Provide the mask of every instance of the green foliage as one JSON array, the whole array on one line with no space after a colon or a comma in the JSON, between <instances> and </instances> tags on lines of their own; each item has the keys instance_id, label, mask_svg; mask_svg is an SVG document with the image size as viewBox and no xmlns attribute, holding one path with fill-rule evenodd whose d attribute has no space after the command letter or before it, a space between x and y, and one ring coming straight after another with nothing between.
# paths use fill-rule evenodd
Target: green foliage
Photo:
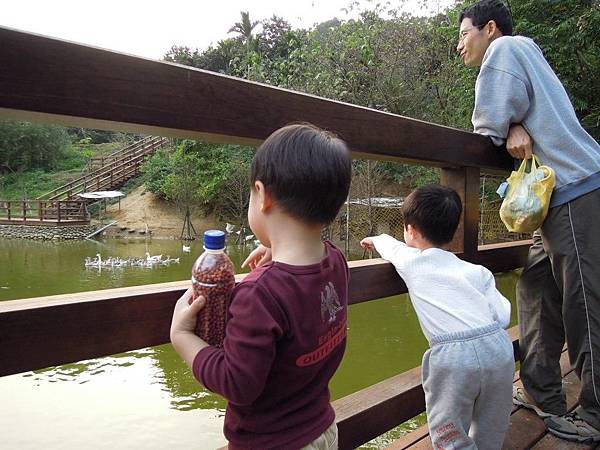
<instances>
[{"instance_id":1,"label":"green foliage","mask_svg":"<svg viewBox=\"0 0 600 450\"><path fill-rule=\"evenodd\" d=\"M262 31L254 35L255 22L251 22L247 13L242 13L242 21L235 24L230 31L238 33L237 37L225 40L203 52L180 49L167 55L167 59L223 73L457 128L472 130L471 115L474 102L474 86L478 71L463 66L456 52L459 12L473 0L459 0L446 11L430 17L415 17L393 8L377 5L371 10L363 11L356 20L342 21L335 19L317 25L310 30L294 29L282 18L274 16L262 22ZM596 0L511 0L516 32L533 38L540 46L569 93L577 113L586 127L596 138L600 139L600 92L595 75L600 73L600 9ZM215 147L207 146L201 153L201 163L210 167L201 172L205 179L199 188L199 199L207 205L211 204L222 188L227 173L223 172L225 154L213 152ZM421 166L380 164L376 175L396 182L407 189L439 180L439 171Z\"/></svg>"},{"instance_id":2,"label":"green foliage","mask_svg":"<svg viewBox=\"0 0 600 450\"><path fill-rule=\"evenodd\" d=\"M227 196L227 187L235 176L239 178L240 166L248 168L252 157L252 149L242 146L201 143L189 140L184 140L178 146L176 151L169 155L165 152L159 151L145 163L143 169L146 188L150 191L162 197L177 203L183 208L199 206L208 212L215 211L219 213L229 208L227 201L222 199ZM247 180L245 185L250 187Z\"/></svg>"},{"instance_id":3,"label":"green foliage","mask_svg":"<svg viewBox=\"0 0 600 450\"><path fill-rule=\"evenodd\" d=\"M118 141L123 142L132 141L136 139L135 135L118 132L94 129L78 128L67 128L67 131L72 141L76 141L80 143L95 144L100 144Z\"/></svg>"},{"instance_id":4,"label":"green foliage","mask_svg":"<svg viewBox=\"0 0 600 450\"><path fill-rule=\"evenodd\" d=\"M162 198L166 198L166 194L163 188L164 181L171 171L171 164L169 158L169 154L163 149L159 149L152 157L145 161L141 168L146 189L151 192Z\"/></svg>"},{"instance_id":5,"label":"green foliage","mask_svg":"<svg viewBox=\"0 0 600 450\"><path fill-rule=\"evenodd\" d=\"M56 168L60 160L64 155L70 140L68 135L64 128L53 126L7 120L0 122L0 166L10 172L16 172L34 169L42 169L47 170Z\"/></svg>"},{"instance_id":6,"label":"green foliage","mask_svg":"<svg viewBox=\"0 0 600 450\"><path fill-rule=\"evenodd\" d=\"M35 169L27 172L22 172L10 173L0 177L0 199L13 200L19 200L35 198L54 189L60 185L52 174L39 169Z\"/></svg>"}]
</instances>

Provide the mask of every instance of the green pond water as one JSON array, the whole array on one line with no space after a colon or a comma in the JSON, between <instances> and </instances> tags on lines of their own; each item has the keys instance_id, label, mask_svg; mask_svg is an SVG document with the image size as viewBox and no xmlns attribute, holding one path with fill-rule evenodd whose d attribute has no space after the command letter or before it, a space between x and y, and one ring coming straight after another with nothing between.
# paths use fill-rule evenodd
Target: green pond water
<instances>
[{"instance_id":1,"label":"green pond water","mask_svg":"<svg viewBox=\"0 0 600 450\"><path fill-rule=\"evenodd\" d=\"M168 448L213 449L227 444L221 432L225 403L220 397L205 390L195 381L187 367L169 344L0 378L0 449L39 449L164 449ZM0 301L189 279L191 264L202 251L200 242L192 243L191 253L182 253L182 243L176 240L121 240L62 242L42 242L0 239ZM339 398L419 365L427 346L407 294L350 306L349 311L348 345L344 359L330 386L333 400ZM84 259L100 253L102 257L142 257L147 253L180 258L179 264L151 267L85 268ZM423 414L362 448L380 448L394 438L424 423L425 419ZM514 304L514 291L517 275L512 272L496 275L498 287ZM237 267L252 248L229 246L229 254ZM513 307L513 324L516 323L516 308Z\"/></svg>"}]
</instances>

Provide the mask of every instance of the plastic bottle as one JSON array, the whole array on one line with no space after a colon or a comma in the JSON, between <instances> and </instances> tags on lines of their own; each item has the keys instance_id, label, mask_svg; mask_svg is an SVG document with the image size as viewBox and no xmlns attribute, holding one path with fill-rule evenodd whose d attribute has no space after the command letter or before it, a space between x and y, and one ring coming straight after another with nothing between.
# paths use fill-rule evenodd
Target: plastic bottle
<instances>
[{"instance_id":1,"label":"plastic bottle","mask_svg":"<svg viewBox=\"0 0 600 450\"><path fill-rule=\"evenodd\" d=\"M231 293L235 285L235 274L233 264L224 251L225 247L225 233L218 230L209 230L204 233L204 251L196 260L192 269L192 281L195 299L201 295L206 299L206 304L198 315L196 334L211 345L221 347L225 336L225 329L227 314Z\"/></svg>"}]
</instances>

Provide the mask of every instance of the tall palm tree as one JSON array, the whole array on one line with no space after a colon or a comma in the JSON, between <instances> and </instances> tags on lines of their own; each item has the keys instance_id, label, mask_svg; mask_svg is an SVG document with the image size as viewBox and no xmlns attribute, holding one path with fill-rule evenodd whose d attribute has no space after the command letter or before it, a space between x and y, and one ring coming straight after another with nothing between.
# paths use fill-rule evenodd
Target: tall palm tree
<instances>
[{"instance_id":1,"label":"tall palm tree","mask_svg":"<svg viewBox=\"0 0 600 450\"><path fill-rule=\"evenodd\" d=\"M240 34L247 47L248 54L250 52L253 40L253 34L252 36L253 29L260 23L257 21L251 22L249 16L249 12L245 11L241 11L241 22L237 22L230 28L229 33L235 32Z\"/></svg>"}]
</instances>

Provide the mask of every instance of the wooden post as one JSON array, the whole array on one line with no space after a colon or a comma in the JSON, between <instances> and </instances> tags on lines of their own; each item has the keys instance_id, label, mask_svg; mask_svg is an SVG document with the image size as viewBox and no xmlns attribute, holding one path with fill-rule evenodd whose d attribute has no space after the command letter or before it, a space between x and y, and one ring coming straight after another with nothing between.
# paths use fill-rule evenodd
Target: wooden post
<instances>
[{"instance_id":1,"label":"wooden post","mask_svg":"<svg viewBox=\"0 0 600 450\"><path fill-rule=\"evenodd\" d=\"M7 206L7 215L9 222L11 219L11 201L8 201L6 202Z\"/></svg>"},{"instance_id":2,"label":"wooden post","mask_svg":"<svg viewBox=\"0 0 600 450\"><path fill-rule=\"evenodd\" d=\"M27 207L26 201L22 201L22 205L23 221L26 221L26 217Z\"/></svg>"},{"instance_id":3,"label":"wooden post","mask_svg":"<svg viewBox=\"0 0 600 450\"><path fill-rule=\"evenodd\" d=\"M57 202L57 222L60 223L61 221L61 213L60 208L61 202L59 199Z\"/></svg>"},{"instance_id":4,"label":"wooden post","mask_svg":"<svg viewBox=\"0 0 600 450\"><path fill-rule=\"evenodd\" d=\"M479 198L479 184L480 172L479 168L471 167L462 167L460 168L446 168L442 169L441 180L441 184L452 188L457 191L463 204L463 211L460 224L452 241L449 246L450 250L456 252L464 252L467 257L476 254L478 249Z\"/></svg>"},{"instance_id":5,"label":"wooden post","mask_svg":"<svg viewBox=\"0 0 600 450\"><path fill-rule=\"evenodd\" d=\"M43 206L44 202L42 201L38 201L38 210L39 218L40 222L43 222L44 219L43 214Z\"/></svg>"}]
</instances>

